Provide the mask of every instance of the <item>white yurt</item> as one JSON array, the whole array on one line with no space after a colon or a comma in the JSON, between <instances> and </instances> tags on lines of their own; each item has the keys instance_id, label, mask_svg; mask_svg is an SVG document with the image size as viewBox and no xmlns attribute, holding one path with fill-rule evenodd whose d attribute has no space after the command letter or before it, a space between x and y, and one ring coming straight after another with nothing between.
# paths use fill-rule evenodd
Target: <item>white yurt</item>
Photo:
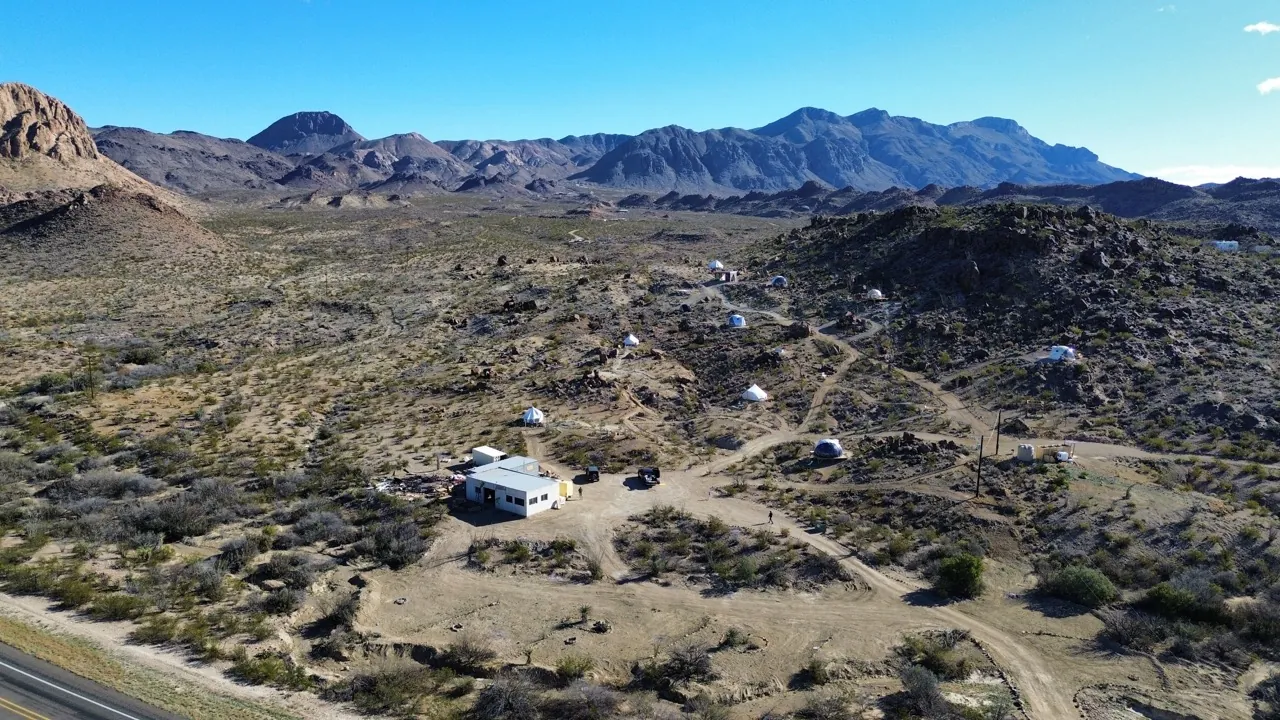
<instances>
[{"instance_id":1,"label":"white yurt","mask_svg":"<svg viewBox=\"0 0 1280 720\"><path fill-rule=\"evenodd\" d=\"M522 414L522 422L527 426L538 426L545 424L545 413L536 407L531 406Z\"/></svg>"},{"instance_id":2,"label":"white yurt","mask_svg":"<svg viewBox=\"0 0 1280 720\"><path fill-rule=\"evenodd\" d=\"M770 281L770 286L777 288L784 288L788 287L788 280L783 276L774 276Z\"/></svg>"},{"instance_id":3,"label":"white yurt","mask_svg":"<svg viewBox=\"0 0 1280 720\"><path fill-rule=\"evenodd\" d=\"M878 301L884 299L884 295L880 290L876 289L870 289L867 293L867 300Z\"/></svg>"},{"instance_id":4,"label":"white yurt","mask_svg":"<svg viewBox=\"0 0 1280 720\"><path fill-rule=\"evenodd\" d=\"M708 263L708 269L712 271L716 271L723 270L725 267L723 263L718 260L713 260Z\"/></svg>"},{"instance_id":5,"label":"white yurt","mask_svg":"<svg viewBox=\"0 0 1280 720\"><path fill-rule=\"evenodd\" d=\"M843 457L844 451L838 439L833 438L821 439L816 444L813 453L815 457L826 459L831 459Z\"/></svg>"},{"instance_id":6,"label":"white yurt","mask_svg":"<svg viewBox=\"0 0 1280 720\"><path fill-rule=\"evenodd\" d=\"M742 399L752 402L761 402L768 399L768 394L757 385L754 384L741 394Z\"/></svg>"},{"instance_id":7,"label":"white yurt","mask_svg":"<svg viewBox=\"0 0 1280 720\"><path fill-rule=\"evenodd\" d=\"M1067 362L1077 360L1078 356L1074 348L1066 346L1052 346L1049 351L1048 360L1051 362Z\"/></svg>"},{"instance_id":8,"label":"white yurt","mask_svg":"<svg viewBox=\"0 0 1280 720\"><path fill-rule=\"evenodd\" d=\"M623 345L627 347L636 347L640 344L640 340L636 336L632 334L627 334L623 340Z\"/></svg>"},{"instance_id":9,"label":"white yurt","mask_svg":"<svg viewBox=\"0 0 1280 720\"><path fill-rule=\"evenodd\" d=\"M729 327L738 328L745 328L747 324L745 317L737 313L729 315L728 320Z\"/></svg>"}]
</instances>

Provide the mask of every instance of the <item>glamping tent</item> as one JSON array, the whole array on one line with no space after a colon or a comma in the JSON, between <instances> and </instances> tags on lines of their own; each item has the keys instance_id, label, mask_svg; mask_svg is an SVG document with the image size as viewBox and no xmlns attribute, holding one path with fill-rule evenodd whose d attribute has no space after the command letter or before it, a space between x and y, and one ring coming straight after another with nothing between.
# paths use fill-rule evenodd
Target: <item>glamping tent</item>
<instances>
[{"instance_id":1,"label":"glamping tent","mask_svg":"<svg viewBox=\"0 0 1280 720\"><path fill-rule=\"evenodd\" d=\"M718 260L713 260L708 263L708 269L712 271L718 271L723 270L725 266L724 266L722 262Z\"/></svg>"},{"instance_id":2,"label":"glamping tent","mask_svg":"<svg viewBox=\"0 0 1280 720\"><path fill-rule=\"evenodd\" d=\"M741 394L742 399L752 402L761 402L768 399L768 394L757 385L754 384Z\"/></svg>"},{"instance_id":3,"label":"glamping tent","mask_svg":"<svg viewBox=\"0 0 1280 720\"><path fill-rule=\"evenodd\" d=\"M1046 359L1050 362L1068 362L1077 360L1078 356L1075 348L1064 346L1052 346Z\"/></svg>"},{"instance_id":4,"label":"glamping tent","mask_svg":"<svg viewBox=\"0 0 1280 720\"><path fill-rule=\"evenodd\" d=\"M884 295L880 290L876 289L870 289L867 293L867 299L874 301L879 301L884 299Z\"/></svg>"},{"instance_id":5,"label":"glamping tent","mask_svg":"<svg viewBox=\"0 0 1280 720\"><path fill-rule=\"evenodd\" d=\"M531 406L522 414L522 422L527 426L539 426L545 424L545 413L536 407Z\"/></svg>"},{"instance_id":6,"label":"glamping tent","mask_svg":"<svg viewBox=\"0 0 1280 720\"><path fill-rule=\"evenodd\" d=\"M747 324L744 316L735 313L730 315L728 318L728 323L731 328L745 328Z\"/></svg>"},{"instance_id":7,"label":"glamping tent","mask_svg":"<svg viewBox=\"0 0 1280 720\"><path fill-rule=\"evenodd\" d=\"M834 459L842 457L844 453L843 449L838 439L829 438L818 441L813 451L814 456L821 459Z\"/></svg>"},{"instance_id":8,"label":"glamping tent","mask_svg":"<svg viewBox=\"0 0 1280 720\"><path fill-rule=\"evenodd\" d=\"M631 334L627 334L623 340L623 345L626 347L636 347L640 345L640 341L635 335Z\"/></svg>"},{"instance_id":9,"label":"glamping tent","mask_svg":"<svg viewBox=\"0 0 1280 720\"><path fill-rule=\"evenodd\" d=\"M775 288L784 288L788 287L788 280L783 276L774 276L770 281L770 285Z\"/></svg>"}]
</instances>

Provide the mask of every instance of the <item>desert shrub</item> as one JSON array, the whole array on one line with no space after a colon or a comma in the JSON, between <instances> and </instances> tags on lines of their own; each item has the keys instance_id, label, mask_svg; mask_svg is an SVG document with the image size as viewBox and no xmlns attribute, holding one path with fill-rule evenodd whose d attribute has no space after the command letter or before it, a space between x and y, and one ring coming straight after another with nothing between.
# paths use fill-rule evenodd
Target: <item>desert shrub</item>
<instances>
[{"instance_id":1,"label":"desert shrub","mask_svg":"<svg viewBox=\"0 0 1280 720\"><path fill-rule=\"evenodd\" d=\"M693 645L685 645L672 651L664 662L651 661L639 667L640 679L643 684L649 687L663 688L689 682L712 680L715 676L711 657L706 649Z\"/></svg>"},{"instance_id":2,"label":"desert shrub","mask_svg":"<svg viewBox=\"0 0 1280 720\"><path fill-rule=\"evenodd\" d=\"M398 521L391 523L378 523L368 531L367 536L356 544L355 549L359 554L372 557L393 569L400 569L418 560L425 552L427 547L416 524L410 521Z\"/></svg>"},{"instance_id":3,"label":"desert shrub","mask_svg":"<svg viewBox=\"0 0 1280 720\"><path fill-rule=\"evenodd\" d=\"M967 632L955 630L943 632L934 632L905 636L903 644L895 649L895 653L907 663L925 668L938 677L948 680L961 680L968 677L982 662L974 649L967 642L969 636Z\"/></svg>"},{"instance_id":4,"label":"desert shrub","mask_svg":"<svg viewBox=\"0 0 1280 720\"><path fill-rule=\"evenodd\" d=\"M73 609L82 607L88 604L96 598L98 593L96 584L88 579L74 574L60 580L50 589L49 594L52 598L58 600L64 607Z\"/></svg>"},{"instance_id":5,"label":"desert shrub","mask_svg":"<svg viewBox=\"0 0 1280 720\"><path fill-rule=\"evenodd\" d=\"M1042 593L1091 608L1098 608L1115 601L1118 597L1118 592L1110 580L1099 571L1082 566L1072 565L1040 578L1038 589Z\"/></svg>"},{"instance_id":6,"label":"desert shrub","mask_svg":"<svg viewBox=\"0 0 1280 720\"><path fill-rule=\"evenodd\" d=\"M967 552L959 554L945 558L938 564L933 584L934 590L945 597L960 598L971 598L979 596L983 589L983 559Z\"/></svg>"},{"instance_id":7,"label":"desert shrub","mask_svg":"<svg viewBox=\"0 0 1280 720\"><path fill-rule=\"evenodd\" d=\"M624 696L619 693L603 687L580 680L573 683L561 697L550 700L546 703L546 717L558 720L611 720L620 716L619 712L625 700Z\"/></svg>"},{"instance_id":8,"label":"desert shrub","mask_svg":"<svg viewBox=\"0 0 1280 720\"><path fill-rule=\"evenodd\" d=\"M326 598L323 607L323 622L336 627L348 628L356 621L361 605L361 595L357 592L330 595Z\"/></svg>"},{"instance_id":9,"label":"desert shrub","mask_svg":"<svg viewBox=\"0 0 1280 720\"><path fill-rule=\"evenodd\" d=\"M96 597L88 611L89 615L95 619L106 621L116 621L136 619L146 610L149 604L144 598L126 593L108 593Z\"/></svg>"},{"instance_id":10,"label":"desert shrub","mask_svg":"<svg viewBox=\"0 0 1280 720\"><path fill-rule=\"evenodd\" d=\"M165 615L158 615L148 619L130 633L130 640L141 644L154 645L162 645L170 643L176 639L179 628L178 619L174 617Z\"/></svg>"},{"instance_id":11,"label":"desert shrub","mask_svg":"<svg viewBox=\"0 0 1280 720\"><path fill-rule=\"evenodd\" d=\"M721 642L721 647L736 648L744 646L749 642L748 634L736 627L731 627L726 632Z\"/></svg>"},{"instance_id":12,"label":"desert shrub","mask_svg":"<svg viewBox=\"0 0 1280 720\"><path fill-rule=\"evenodd\" d=\"M159 501L141 504L132 509L127 521L135 530L160 533L170 542L203 535L217 526L235 519L242 509L242 497L238 489L224 481L198 480L186 492Z\"/></svg>"},{"instance_id":13,"label":"desert shrub","mask_svg":"<svg viewBox=\"0 0 1280 720\"><path fill-rule=\"evenodd\" d=\"M531 682L515 674L507 673L496 678L492 684L480 691L470 716L478 720L537 720L540 716L539 708L540 698L538 692Z\"/></svg>"},{"instance_id":14,"label":"desert shrub","mask_svg":"<svg viewBox=\"0 0 1280 720\"><path fill-rule=\"evenodd\" d=\"M0 482L8 484L26 484L49 478L53 473L53 468L41 465L30 458L14 452L0 451Z\"/></svg>"},{"instance_id":15,"label":"desert shrub","mask_svg":"<svg viewBox=\"0 0 1280 720\"><path fill-rule=\"evenodd\" d=\"M278 653L262 653L250 658L244 646L239 646L232 657L233 663L229 671L232 676L249 683L257 685L270 685L295 690L304 690L312 684L304 668Z\"/></svg>"},{"instance_id":16,"label":"desert shrub","mask_svg":"<svg viewBox=\"0 0 1280 720\"><path fill-rule=\"evenodd\" d=\"M571 654L561 657L556 666L556 674L561 680L566 682L583 678L594 666L594 662L589 656L578 654Z\"/></svg>"},{"instance_id":17,"label":"desert shrub","mask_svg":"<svg viewBox=\"0 0 1280 720\"><path fill-rule=\"evenodd\" d=\"M466 634L456 642L451 644L442 655L441 660L443 665L465 674L476 676L482 676L488 673L487 665L497 658L497 654L488 640L477 635L471 634Z\"/></svg>"},{"instance_id":18,"label":"desert shrub","mask_svg":"<svg viewBox=\"0 0 1280 720\"><path fill-rule=\"evenodd\" d=\"M236 538L225 542L221 545L218 562L226 572L237 573L244 569L248 564L264 550L261 536Z\"/></svg>"},{"instance_id":19,"label":"desert shrub","mask_svg":"<svg viewBox=\"0 0 1280 720\"><path fill-rule=\"evenodd\" d=\"M1167 638L1169 633L1167 624L1156 617L1143 612L1116 610L1104 613L1101 617L1104 625L1101 635L1123 647L1143 652L1150 651L1156 644Z\"/></svg>"},{"instance_id":20,"label":"desert shrub","mask_svg":"<svg viewBox=\"0 0 1280 720\"><path fill-rule=\"evenodd\" d=\"M818 697L810 697L800 709L796 711L795 717L801 720L853 720L858 716L850 706L848 699L839 695L827 695Z\"/></svg>"},{"instance_id":21,"label":"desert shrub","mask_svg":"<svg viewBox=\"0 0 1280 720\"><path fill-rule=\"evenodd\" d=\"M1239 604L1232 612L1232 622L1241 637L1253 643L1263 653L1273 658L1280 656L1280 604L1269 599Z\"/></svg>"},{"instance_id":22,"label":"desert shrub","mask_svg":"<svg viewBox=\"0 0 1280 720\"><path fill-rule=\"evenodd\" d=\"M320 568L307 557L296 553L280 553L274 555L265 563L259 566L254 573L255 580L259 581L276 579L284 582L287 587L298 589L307 588L313 584Z\"/></svg>"},{"instance_id":23,"label":"desert shrub","mask_svg":"<svg viewBox=\"0 0 1280 720\"><path fill-rule=\"evenodd\" d=\"M1201 575L1189 577L1181 577L1171 582L1162 582L1149 590L1138 604L1145 610L1172 620L1189 620L1199 622L1223 622L1226 612L1221 590L1211 584Z\"/></svg>"},{"instance_id":24,"label":"desert shrub","mask_svg":"<svg viewBox=\"0 0 1280 720\"><path fill-rule=\"evenodd\" d=\"M1255 710L1255 720L1280 720L1280 674L1275 674L1263 681L1256 686L1250 695L1259 705Z\"/></svg>"},{"instance_id":25,"label":"desert shrub","mask_svg":"<svg viewBox=\"0 0 1280 720\"><path fill-rule=\"evenodd\" d=\"M451 673L408 664L393 664L354 676L348 680L326 687L321 695L326 699L343 702L350 702L363 712L369 714L410 714L423 699L455 679Z\"/></svg>"},{"instance_id":26,"label":"desert shrub","mask_svg":"<svg viewBox=\"0 0 1280 720\"><path fill-rule=\"evenodd\" d=\"M811 658L803 667L800 674L803 682L808 685L815 686L819 686L824 685L830 682L831 676L828 663L818 658Z\"/></svg>"},{"instance_id":27,"label":"desert shrub","mask_svg":"<svg viewBox=\"0 0 1280 720\"><path fill-rule=\"evenodd\" d=\"M306 597L306 591L295 588L287 587L265 592L259 597L256 604L264 612L274 615L285 615L295 611L301 607Z\"/></svg>"},{"instance_id":28,"label":"desert shrub","mask_svg":"<svg viewBox=\"0 0 1280 720\"><path fill-rule=\"evenodd\" d=\"M322 541L338 544L344 543L349 536L351 530L341 516L334 512L328 511L311 512L298 520L292 528L292 532L299 536L305 544L309 544Z\"/></svg>"},{"instance_id":29,"label":"desert shrub","mask_svg":"<svg viewBox=\"0 0 1280 720\"><path fill-rule=\"evenodd\" d=\"M921 716L928 718L942 715L948 712L950 707L942 694L937 676L925 668L914 665L907 665L901 671L899 676L910 703Z\"/></svg>"},{"instance_id":30,"label":"desert shrub","mask_svg":"<svg viewBox=\"0 0 1280 720\"><path fill-rule=\"evenodd\" d=\"M180 572L180 582L190 587L197 596L210 601L220 601L226 596L225 573L215 562L201 561L183 568Z\"/></svg>"},{"instance_id":31,"label":"desert shrub","mask_svg":"<svg viewBox=\"0 0 1280 720\"><path fill-rule=\"evenodd\" d=\"M684 710L698 720L730 720L731 716L729 708L724 706L708 695L700 693L687 701Z\"/></svg>"},{"instance_id":32,"label":"desert shrub","mask_svg":"<svg viewBox=\"0 0 1280 720\"><path fill-rule=\"evenodd\" d=\"M50 488L50 497L60 503L94 497L101 498L120 499L128 497L144 497L160 491L166 487L163 481L136 473L120 472L107 468L98 468L89 470L78 476L59 481Z\"/></svg>"}]
</instances>

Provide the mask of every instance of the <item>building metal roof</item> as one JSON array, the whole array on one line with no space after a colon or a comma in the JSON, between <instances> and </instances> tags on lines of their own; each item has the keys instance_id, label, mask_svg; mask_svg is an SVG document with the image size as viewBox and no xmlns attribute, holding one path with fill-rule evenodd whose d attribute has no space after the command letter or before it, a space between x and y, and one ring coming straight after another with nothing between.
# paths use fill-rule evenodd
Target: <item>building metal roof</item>
<instances>
[{"instance_id":1,"label":"building metal roof","mask_svg":"<svg viewBox=\"0 0 1280 720\"><path fill-rule=\"evenodd\" d=\"M495 468L486 472L480 473L472 473L473 478L480 482L527 493L533 493L558 484L558 481L552 478L531 475L503 468Z\"/></svg>"}]
</instances>

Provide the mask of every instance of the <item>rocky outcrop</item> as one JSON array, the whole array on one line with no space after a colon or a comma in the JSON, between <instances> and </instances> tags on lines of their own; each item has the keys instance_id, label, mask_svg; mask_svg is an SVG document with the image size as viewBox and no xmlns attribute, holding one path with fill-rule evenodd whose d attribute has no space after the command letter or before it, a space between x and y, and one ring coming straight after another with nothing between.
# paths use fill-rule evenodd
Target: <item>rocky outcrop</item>
<instances>
[{"instance_id":1,"label":"rocky outcrop","mask_svg":"<svg viewBox=\"0 0 1280 720\"><path fill-rule=\"evenodd\" d=\"M364 140L364 137L337 115L326 111L308 111L295 113L278 120L261 132L248 139L249 144L284 155L293 154L314 155L323 153L336 146L348 142Z\"/></svg>"},{"instance_id":2,"label":"rocky outcrop","mask_svg":"<svg viewBox=\"0 0 1280 720\"><path fill-rule=\"evenodd\" d=\"M34 155L41 155L64 162L79 158L95 160L100 157L90 132L82 119L64 103L20 82L0 84L0 158L18 160Z\"/></svg>"}]
</instances>

